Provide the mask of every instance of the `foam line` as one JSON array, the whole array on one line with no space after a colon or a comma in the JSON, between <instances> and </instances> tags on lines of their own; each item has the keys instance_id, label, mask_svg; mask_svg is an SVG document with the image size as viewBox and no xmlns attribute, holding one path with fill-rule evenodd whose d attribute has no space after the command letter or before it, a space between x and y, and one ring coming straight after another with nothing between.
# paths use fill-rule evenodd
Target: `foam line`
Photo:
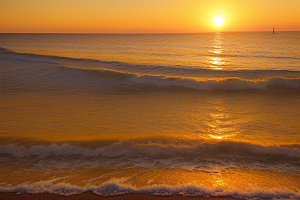
<instances>
[{"instance_id":1,"label":"foam line","mask_svg":"<svg viewBox=\"0 0 300 200\"><path fill-rule=\"evenodd\" d=\"M274 199L285 199L300 198L300 193L298 192L290 191L282 189L263 189L261 188L240 190L227 188L219 189L221 188L209 188L193 185L179 185L175 186L165 185L157 185L149 186L138 188L128 185L120 184L116 182L107 182L99 186L86 186L82 187L65 183L56 184L52 184L51 181L40 181L42 182L28 183L24 183L14 187L0 187L0 192L32 193L50 193L64 195L70 195L82 193L87 191L91 191L98 195L113 195L129 193L143 193L157 195L162 195L183 194L189 196L228 196L240 198L251 198Z\"/></svg>"}]
</instances>

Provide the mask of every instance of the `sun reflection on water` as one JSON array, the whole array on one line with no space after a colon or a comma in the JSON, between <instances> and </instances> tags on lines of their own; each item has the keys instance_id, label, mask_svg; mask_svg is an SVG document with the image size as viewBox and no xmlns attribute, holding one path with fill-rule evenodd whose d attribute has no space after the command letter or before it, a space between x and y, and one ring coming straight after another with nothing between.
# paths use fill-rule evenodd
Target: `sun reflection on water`
<instances>
[{"instance_id":1,"label":"sun reflection on water","mask_svg":"<svg viewBox=\"0 0 300 200\"><path fill-rule=\"evenodd\" d=\"M236 128L237 122L236 120L232 119L232 116L227 112L226 108L225 108L221 106L216 106L216 111L214 108L214 113L212 109L212 111L207 119L205 123L205 126L202 132L207 133L199 137L203 137L207 139L215 139L219 140L232 138L238 134L239 134L239 130Z\"/></svg>"},{"instance_id":2,"label":"sun reflection on water","mask_svg":"<svg viewBox=\"0 0 300 200\"><path fill-rule=\"evenodd\" d=\"M219 57L220 55L223 51L223 38L221 34L222 33L216 33L216 35L214 39L213 38L213 43L212 50L208 51L213 55L209 57L208 58L207 62L209 63L209 67L216 70L221 70L223 69L223 65L227 64L226 63L224 58L221 58Z\"/></svg>"},{"instance_id":3,"label":"sun reflection on water","mask_svg":"<svg viewBox=\"0 0 300 200\"><path fill-rule=\"evenodd\" d=\"M224 186L225 184L222 178L220 178L216 180L216 185L219 186Z\"/></svg>"}]
</instances>

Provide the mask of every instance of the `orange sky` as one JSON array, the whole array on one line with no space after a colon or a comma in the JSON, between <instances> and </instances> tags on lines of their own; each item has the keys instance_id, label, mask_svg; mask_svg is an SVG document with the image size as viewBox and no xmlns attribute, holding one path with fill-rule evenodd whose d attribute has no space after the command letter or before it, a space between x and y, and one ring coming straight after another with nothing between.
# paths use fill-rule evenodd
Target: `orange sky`
<instances>
[{"instance_id":1,"label":"orange sky","mask_svg":"<svg viewBox=\"0 0 300 200\"><path fill-rule=\"evenodd\" d=\"M300 0L0 0L0 32L22 32L26 33L30 32L67 33L190 33L220 31L270 31L274 26L276 31L291 31L295 30L300 31ZM218 15L224 18L224 24L219 27L214 26L212 22L213 18Z\"/></svg>"}]
</instances>

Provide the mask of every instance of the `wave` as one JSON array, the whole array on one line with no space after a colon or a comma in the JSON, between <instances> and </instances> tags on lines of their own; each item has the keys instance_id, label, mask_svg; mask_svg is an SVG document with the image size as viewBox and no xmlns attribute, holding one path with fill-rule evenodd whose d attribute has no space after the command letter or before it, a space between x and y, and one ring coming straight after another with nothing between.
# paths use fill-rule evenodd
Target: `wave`
<instances>
[{"instance_id":1,"label":"wave","mask_svg":"<svg viewBox=\"0 0 300 200\"><path fill-rule=\"evenodd\" d=\"M199 78L194 78L174 76L150 75L142 75L111 70L99 69L95 70L87 69L77 68L77 70L81 70L85 72L91 74L100 78L109 78L119 80L121 85L122 84L133 86L141 86L164 87L181 87L200 90L255 90L278 89L300 89L300 78L290 78L272 77L265 80L250 80L238 78L232 78L208 79L204 80Z\"/></svg>"},{"instance_id":2,"label":"wave","mask_svg":"<svg viewBox=\"0 0 300 200\"><path fill-rule=\"evenodd\" d=\"M30 67L31 72L24 75L25 67L13 66L23 70L15 70L13 79L26 79L30 81L39 80L45 84L51 85L54 81L59 88L59 83L73 87L86 88L100 86L119 86L121 85L133 87L148 87L171 88L184 88L200 90L253 90L296 89L300 89L300 72L296 71L276 70L242 70L230 71L226 70L218 71L209 69L205 69L197 67L177 66L148 66L117 62L110 62L88 59L81 59L52 56L48 56L33 54L18 53L12 52L6 49L0 48L1 55L0 57L14 60L38 63L53 64L52 68L48 65L43 69L42 65L35 68ZM33 85L40 85L34 82ZM11 71L11 67L6 67ZM47 82L43 80L52 80ZM31 78L29 74L33 74ZM7 80L7 77L2 78ZM26 71L29 70L27 66Z\"/></svg>"},{"instance_id":3,"label":"wave","mask_svg":"<svg viewBox=\"0 0 300 200\"><path fill-rule=\"evenodd\" d=\"M189 170L211 169L221 167L242 167L246 164L248 168L255 169L270 169L284 171L291 173L300 173L299 169L300 163L300 150L291 145L291 148L270 146L260 146L251 144L226 141L215 143L210 143L204 142L196 145L178 144L179 145L169 144L128 142L124 141L93 149L88 147L84 147L67 144L58 145L52 144L47 146L37 145L31 147L17 146L11 144L0 146L0 155L13 159L37 160L60 160L64 157L64 162L69 163L71 167L73 162L78 163L79 160L84 163L79 166L113 166L117 163L125 165L127 164L147 168L155 168L164 166L181 168Z\"/></svg>"},{"instance_id":4,"label":"wave","mask_svg":"<svg viewBox=\"0 0 300 200\"><path fill-rule=\"evenodd\" d=\"M191 196L211 197L226 196L241 198L283 199L300 198L300 193L292 191L281 189L269 189L255 188L239 190L238 189L222 188L210 188L202 186L192 185L179 185L175 186L163 185L157 185L142 187L138 188L130 185L121 184L114 181L110 181L103 184L99 186L78 186L65 183L55 184L49 181L41 181L33 183L31 182L21 184L15 187L0 187L0 192L32 193L50 193L64 195L68 196L85 192L90 191L94 193L94 194L107 196L108 195L117 195L129 193L140 193L156 195L171 195L175 194Z\"/></svg>"},{"instance_id":5,"label":"wave","mask_svg":"<svg viewBox=\"0 0 300 200\"><path fill-rule=\"evenodd\" d=\"M83 147L66 144L59 145L53 144L47 146L41 145L37 145L30 147L18 146L11 144L0 146L0 154L8 154L19 158L31 156L38 156L42 158L53 156L63 156L78 155L88 157L100 156L107 157L113 157L126 156L130 157L135 156L140 156L161 157L180 156L184 157L189 156L200 156L205 152L204 156L217 155L223 155L227 154L231 155L249 155L256 156L262 155L273 156L284 156L292 158L300 158L300 149L292 149L284 147L270 146L262 146L245 143L225 141L214 143L208 143L204 142L194 146L186 145L161 144L149 142L148 144L142 143L128 143L124 142L119 142L106 146L94 149L87 147Z\"/></svg>"}]
</instances>

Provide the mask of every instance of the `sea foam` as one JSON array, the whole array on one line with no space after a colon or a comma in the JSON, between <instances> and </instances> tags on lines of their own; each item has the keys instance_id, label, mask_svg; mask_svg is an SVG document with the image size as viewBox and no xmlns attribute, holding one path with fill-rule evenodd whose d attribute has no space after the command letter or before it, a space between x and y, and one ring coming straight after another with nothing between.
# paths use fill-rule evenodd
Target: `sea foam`
<instances>
[{"instance_id":1,"label":"sea foam","mask_svg":"<svg viewBox=\"0 0 300 200\"><path fill-rule=\"evenodd\" d=\"M0 192L32 193L50 193L64 195L68 196L85 192L90 191L98 195L102 195L106 196L111 195L116 195L130 193L143 193L157 195L167 195L178 194L190 196L199 196L203 197L212 196L229 196L239 198L251 198L274 199L295 199L300 197L300 193L298 192L281 189L269 189L255 188L243 190L232 189L228 188L211 188L198 186L189 184L187 185L178 185L174 186L166 185L157 185L142 187L138 188L130 185L121 184L116 181L110 181L103 184L99 186L78 186L65 183L54 184L50 181L42 181L38 182L32 182L24 183L14 187L0 187Z\"/></svg>"},{"instance_id":2,"label":"sea foam","mask_svg":"<svg viewBox=\"0 0 300 200\"><path fill-rule=\"evenodd\" d=\"M0 155L12 161L23 159L30 162L34 165L37 164L41 167L49 168L48 162L53 163L53 168L63 168L65 165L73 168L95 166L93 167L114 166L119 166L130 165L138 167L156 169L160 167L177 168L188 170L211 170L216 168L233 167L243 168L246 162L248 168L256 170L266 169L277 170L279 169L285 172L297 174L300 172L298 167L300 163L300 149L290 149L285 147L261 146L243 143L229 142L209 143L205 143L194 146L167 144L169 145L153 144L126 144L119 142L108 146L100 147L94 149L67 144L59 145L53 144L46 146L38 145L27 148L23 146L9 145L0 146ZM54 164L60 162L59 166Z\"/></svg>"}]
</instances>

